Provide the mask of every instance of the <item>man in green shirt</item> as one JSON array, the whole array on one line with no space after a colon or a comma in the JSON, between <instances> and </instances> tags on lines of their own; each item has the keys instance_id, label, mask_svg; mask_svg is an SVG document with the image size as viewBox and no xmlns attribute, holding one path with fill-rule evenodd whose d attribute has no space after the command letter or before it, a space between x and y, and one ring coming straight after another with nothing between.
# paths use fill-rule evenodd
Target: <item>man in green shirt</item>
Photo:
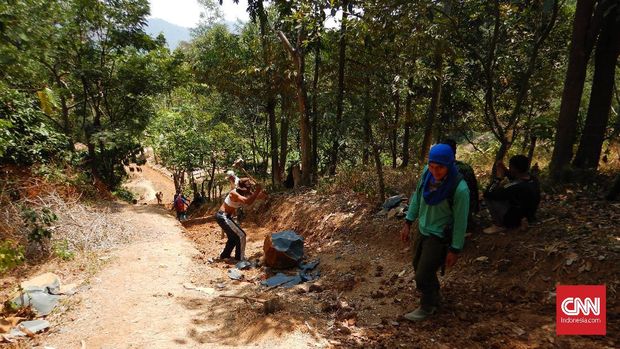
<instances>
[{"instance_id":1,"label":"man in green shirt","mask_svg":"<svg viewBox=\"0 0 620 349\"><path fill-rule=\"evenodd\" d=\"M401 232L401 240L405 243L409 242L410 236L410 228L413 222L418 219L418 232L414 240L414 255L413 264L415 272L416 287L422 294L420 305L417 309L405 315L406 319L413 321L422 320L435 313L440 303L440 285L437 276L437 272L444 264L448 267L452 267L458 258L458 254L463 248L469 208L469 189L459 172L455 164L454 152L448 144L436 144L430 150L428 164L425 168L415 191L411 197L405 223Z\"/></svg>"}]
</instances>

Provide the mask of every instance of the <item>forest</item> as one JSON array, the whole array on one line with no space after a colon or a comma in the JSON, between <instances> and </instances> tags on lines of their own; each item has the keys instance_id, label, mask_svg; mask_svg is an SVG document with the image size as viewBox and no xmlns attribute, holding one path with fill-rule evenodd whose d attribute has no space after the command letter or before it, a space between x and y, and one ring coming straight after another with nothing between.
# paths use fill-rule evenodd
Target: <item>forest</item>
<instances>
[{"instance_id":1,"label":"forest","mask_svg":"<svg viewBox=\"0 0 620 349\"><path fill-rule=\"evenodd\" d=\"M600 160L607 161L620 130L618 83L615 74L618 63L618 10L616 1L331 1L250 1L247 9L253 21L239 24L233 32L217 21L222 18L216 3L203 1L205 15L190 41L171 53L166 47L164 37L150 38L143 30L149 10L147 1L34 1L9 1L2 10L2 76L2 126L0 152L4 163L27 164L71 159L112 188L122 182L122 163L136 158L143 146L152 146L161 162L181 177L198 170L204 171L211 188L217 173L241 156L257 174L279 187L292 163L301 164L303 185L314 185L338 172L371 166L380 197L381 167L402 168L424 162L430 145L447 136L473 146L476 153L497 160L517 152L535 159L553 179L572 180L574 171L598 170ZM326 19L339 15L339 27L325 27ZM85 144L88 152L78 152L75 143Z\"/></svg>"}]
</instances>

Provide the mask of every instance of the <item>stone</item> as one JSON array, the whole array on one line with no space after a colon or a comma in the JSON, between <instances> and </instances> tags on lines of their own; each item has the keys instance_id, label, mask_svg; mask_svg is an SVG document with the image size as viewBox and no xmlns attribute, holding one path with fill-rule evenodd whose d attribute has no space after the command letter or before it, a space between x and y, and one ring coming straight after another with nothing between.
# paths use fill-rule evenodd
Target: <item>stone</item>
<instances>
[{"instance_id":1,"label":"stone","mask_svg":"<svg viewBox=\"0 0 620 349\"><path fill-rule=\"evenodd\" d=\"M396 207L389 210L387 214L387 218L389 219L398 218L402 218L406 216L407 206L401 206L403 205Z\"/></svg>"},{"instance_id":2,"label":"stone","mask_svg":"<svg viewBox=\"0 0 620 349\"><path fill-rule=\"evenodd\" d=\"M241 280L243 277L243 275L238 269L234 268L233 268L228 270L228 276L230 279L237 280Z\"/></svg>"},{"instance_id":3,"label":"stone","mask_svg":"<svg viewBox=\"0 0 620 349\"><path fill-rule=\"evenodd\" d=\"M318 283L314 283L309 286L309 292L315 292L319 293L323 291L324 289L322 285L323 284Z\"/></svg>"},{"instance_id":4,"label":"stone","mask_svg":"<svg viewBox=\"0 0 620 349\"><path fill-rule=\"evenodd\" d=\"M339 332L343 334L344 335L351 335L352 332L351 329L345 326L342 326L338 328Z\"/></svg>"},{"instance_id":5,"label":"stone","mask_svg":"<svg viewBox=\"0 0 620 349\"><path fill-rule=\"evenodd\" d=\"M301 263L299 266L300 269L304 272L310 271L315 269L316 267L320 262L320 261L321 260L317 259L307 263Z\"/></svg>"},{"instance_id":6,"label":"stone","mask_svg":"<svg viewBox=\"0 0 620 349\"><path fill-rule=\"evenodd\" d=\"M268 279L261 282L261 285L269 287L273 287L283 285L288 283L295 279L295 276L289 276L285 274L281 273L277 273L276 275Z\"/></svg>"},{"instance_id":7,"label":"stone","mask_svg":"<svg viewBox=\"0 0 620 349\"><path fill-rule=\"evenodd\" d=\"M246 260L242 260L244 261L241 261L236 264L236 268L239 270L243 270L251 267L252 265L252 263Z\"/></svg>"},{"instance_id":8,"label":"stone","mask_svg":"<svg viewBox=\"0 0 620 349\"><path fill-rule=\"evenodd\" d=\"M271 234L265 237L263 249L265 254L265 265L277 269L284 269L297 266L303 257L304 251L304 241L302 237L290 230L280 232Z\"/></svg>"},{"instance_id":9,"label":"stone","mask_svg":"<svg viewBox=\"0 0 620 349\"><path fill-rule=\"evenodd\" d=\"M21 282L21 288L25 290L32 289L46 289L47 293L52 294L60 294L61 285L60 278L56 274L50 273L45 273L25 281Z\"/></svg>"},{"instance_id":10,"label":"stone","mask_svg":"<svg viewBox=\"0 0 620 349\"><path fill-rule=\"evenodd\" d=\"M24 291L11 300L11 304L17 308L25 307L30 305L37 314L41 316L47 316L55 307L58 304L60 296L56 295L52 295L41 289L28 288L30 289Z\"/></svg>"},{"instance_id":11,"label":"stone","mask_svg":"<svg viewBox=\"0 0 620 349\"><path fill-rule=\"evenodd\" d=\"M308 293L310 289L310 285L306 284L299 284L292 288L297 294L303 294Z\"/></svg>"},{"instance_id":12,"label":"stone","mask_svg":"<svg viewBox=\"0 0 620 349\"><path fill-rule=\"evenodd\" d=\"M18 327L10 331L10 335L15 337L26 336L33 333L37 333L49 328L50 324L47 320L33 320L31 321L27 321L20 323ZM20 330L23 328L25 331Z\"/></svg>"}]
</instances>

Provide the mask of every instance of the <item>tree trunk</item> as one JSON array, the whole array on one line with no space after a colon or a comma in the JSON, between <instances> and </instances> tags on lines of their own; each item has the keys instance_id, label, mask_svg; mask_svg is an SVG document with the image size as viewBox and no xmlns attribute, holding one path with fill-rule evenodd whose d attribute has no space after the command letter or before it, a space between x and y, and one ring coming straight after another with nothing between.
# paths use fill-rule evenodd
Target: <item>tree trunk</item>
<instances>
[{"instance_id":1,"label":"tree trunk","mask_svg":"<svg viewBox=\"0 0 620 349\"><path fill-rule=\"evenodd\" d=\"M443 67L443 57L437 48L434 57L435 78L433 82L431 103L430 104L425 123L424 135L419 156L419 163L425 163L430 147L432 138L433 126L434 122L437 118L441 95L441 91Z\"/></svg>"},{"instance_id":2,"label":"tree trunk","mask_svg":"<svg viewBox=\"0 0 620 349\"><path fill-rule=\"evenodd\" d=\"M210 178L208 184L208 192L209 192L208 196L208 200L211 201L212 198L211 193L214 186L215 174L216 166L216 162L215 158L212 158L211 160L212 168L211 166Z\"/></svg>"},{"instance_id":3,"label":"tree trunk","mask_svg":"<svg viewBox=\"0 0 620 349\"><path fill-rule=\"evenodd\" d=\"M285 47L289 52L295 64L297 75L295 80L296 84L298 104L300 113L300 148L302 167L301 185L310 185L311 171L311 153L310 130L310 111L307 102L308 98L305 83L305 54L302 47L303 29L299 29L297 45L294 49L282 31L278 31L278 35Z\"/></svg>"},{"instance_id":4,"label":"tree trunk","mask_svg":"<svg viewBox=\"0 0 620 349\"><path fill-rule=\"evenodd\" d=\"M394 116L394 123L392 128L391 137L392 168L395 169L397 166L397 156L398 134L398 129L400 113L400 92L398 91L393 95L395 111Z\"/></svg>"},{"instance_id":5,"label":"tree trunk","mask_svg":"<svg viewBox=\"0 0 620 349\"><path fill-rule=\"evenodd\" d=\"M275 99L269 99L267 106L267 110L269 122L270 142L271 168L271 178L272 186L280 182L279 170L280 166L278 165L279 161L278 154L278 134L276 125L275 104Z\"/></svg>"},{"instance_id":6,"label":"tree trunk","mask_svg":"<svg viewBox=\"0 0 620 349\"><path fill-rule=\"evenodd\" d=\"M312 89L312 141L312 168L313 180L316 182L318 178L318 129L319 123L318 100L318 92L319 70L321 61L320 54L320 47L321 43L320 36L317 36L317 41L315 44L315 59Z\"/></svg>"},{"instance_id":7,"label":"tree trunk","mask_svg":"<svg viewBox=\"0 0 620 349\"><path fill-rule=\"evenodd\" d=\"M550 167L550 174L554 179L559 179L564 169L570 163L577 134L577 127L578 115L588 63L597 33L592 33L592 17L597 0L578 0L574 18L568 65L565 78L559 116L556 125L556 134Z\"/></svg>"},{"instance_id":8,"label":"tree trunk","mask_svg":"<svg viewBox=\"0 0 620 349\"><path fill-rule=\"evenodd\" d=\"M369 157L370 153L369 150L371 147L371 136L370 113L370 78L368 73L365 77L365 82L363 108L363 139L362 162L364 166L367 166L369 162Z\"/></svg>"},{"instance_id":9,"label":"tree trunk","mask_svg":"<svg viewBox=\"0 0 620 349\"><path fill-rule=\"evenodd\" d=\"M378 179L378 199L381 204L385 199L385 185L379 149L372 134L372 128L369 131L369 136L376 168Z\"/></svg>"},{"instance_id":10,"label":"tree trunk","mask_svg":"<svg viewBox=\"0 0 620 349\"><path fill-rule=\"evenodd\" d=\"M583 169L597 169L601 153L602 144L604 140L609 116L614 86L616 65L620 51L620 21L617 17L620 11L617 6L612 12L608 14L603 25L597 44L595 56L595 68L587 116L577 152L572 166Z\"/></svg>"},{"instance_id":11,"label":"tree trunk","mask_svg":"<svg viewBox=\"0 0 620 349\"><path fill-rule=\"evenodd\" d=\"M508 139L503 139L501 140L500 141L500 146L496 154L495 161L492 167L492 178L496 176L496 164L499 160L503 162L505 157L509 150L512 144L511 143Z\"/></svg>"},{"instance_id":12,"label":"tree trunk","mask_svg":"<svg viewBox=\"0 0 620 349\"><path fill-rule=\"evenodd\" d=\"M330 166L329 169L329 174L333 176L336 172L336 168L338 163L338 154L340 143L341 135L344 130L342 127L344 92L344 84L346 52L346 32L347 28L348 6L349 0L342 0L342 11L343 11L340 31L339 46L338 86L336 103L337 107L336 114L334 137L332 146Z\"/></svg>"},{"instance_id":13,"label":"tree trunk","mask_svg":"<svg viewBox=\"0 0 620 349\"><path fill-rule=\"evenodd\" d=\"M270 138L271 177L272 185L279 181L278 176L279 165L278 164L278 139L275 108L276 108L276 102L273 83L273 74L272 69L265 69L265 84L267 91L265 109L268 115ZM254 2L256 3L261 38L261 42L263 57L263 63L265 67L269 67L270 63L270 48L267 31L268 25L268 18L263 6L263 0L259 0Z\"/></svg>"},{"instance_id":14,"label":"tree trunk","mask_svg":"<svg viewBox=\"0 0 620 349\"><path fill-rule=\"evenodd\" d=\"M278 176L278 183L282 183L283 178L286 168L286 163L288 151L288 142L289 120L289 114L291 110L290 106L290 102L287 95L283 94L282 97L282 107L280 125L280 156Z\"/></svg>"},{"instance_id":15,"label":"tree trunk","mask_svg":"<svg viewBox=\"0 0 620 349\"><path fill-rule=\"evenodd\" d=\"M412 125L412 119L411 108L413 93L412 95L413 79L414 78L410 77L407 84L408 87L405 108L405 117L404 130L403 141L402 162L401 167L405 168L404 167L408 166L409 160L410 133Z\"/></svg>"},{"instance_id":16,"label":"tree trunk","mask_svg":"<svg viewBox=\"0 0 620 349\"><path fill-rule=\"evenodd\" d=\"M528 153L527 158L528 156L528 164L531 164L533 159L534 154L537 141L537 137L534 135L533 134L530 138Z\"/></svg>"}]
</instances>

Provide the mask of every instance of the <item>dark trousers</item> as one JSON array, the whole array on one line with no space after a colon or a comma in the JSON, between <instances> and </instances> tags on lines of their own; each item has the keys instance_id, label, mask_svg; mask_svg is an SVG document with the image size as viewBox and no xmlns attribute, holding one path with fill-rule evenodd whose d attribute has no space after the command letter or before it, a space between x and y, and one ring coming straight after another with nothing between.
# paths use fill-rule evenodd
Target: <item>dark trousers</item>
<instances>
[{"instance_id":1,"label":"dark trousers","mask_svg":"<svg viewBox=\"0 0 620 349\"><path fill-rule=\"evenodd\" d=\"M510 208L510 205L508 201L498 200L485 199L486 204L490 214L493 224L500 226L504 226L505 224L504 219L506 215Z\"/></svg>"},{"instance_id":2,"label":"dark trousers","mask_svg":"<svg viewBox=\"0 0 620 349\"><path fill-rule=\"evenodd\" d=\"M231 216L220 211L216 215L216 220L218 224L227 235L227 242L219 258L230 258L233 248L235 251L235 259L240 260L246 259L245 258L246 233L240 228L238 224L233 221Z\"/></svg>"},{"instance_id":3,"label":"dark trousers","mask_svg":"<svg viewBox=\"0 0 620 349\"><path fill-rule=\"evenodd\" d=\"M422 309L428 310L432 307L436 307L440 305L440 284L437 275L437 273L445 260L446 245L441 241L439 237L433 236L425 236L418 232L414 244L414 259L413 263L415 274L416 287L422 293L421 302Z\"/></svg>"}]
</instances>

